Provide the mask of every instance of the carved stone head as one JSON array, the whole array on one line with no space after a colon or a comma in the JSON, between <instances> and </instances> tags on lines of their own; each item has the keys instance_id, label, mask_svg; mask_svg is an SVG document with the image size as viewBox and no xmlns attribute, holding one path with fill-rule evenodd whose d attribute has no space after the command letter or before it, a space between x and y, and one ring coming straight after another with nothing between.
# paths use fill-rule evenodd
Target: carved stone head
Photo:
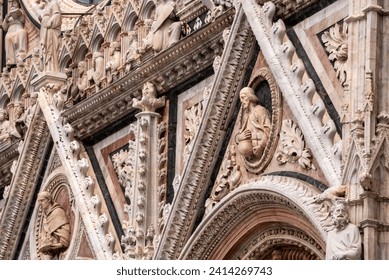
<instances>
[{"instance_id":1,"label":"carved stone head","mask_svg":"<svg viewBox=\"0 0 389 280\"><path fill-rule=\"evenodd\" d=\"M338 230L342 230L349 222L348 209L347 201L344 199L336 199L334 203L331 210L331 213L335 226Z\"/></svg>"},{"instance_id":2,"label":"carved stone head","mask_svg":"<svg viewBox=\"0 0 389 280\"><path fill-rule=\"evenodd\" d=\"M46 191L43 191L38 194L38 201L42 209L45 211L49 208L49 206L53 204L53 199L52 194Z\"/></svg>"},{"instance_id":3,"label":"carved stone head","mask_svg":"<svg viewBox=\"0 0 389 280\"><path fill-rule=\"evenodd\" d=\"M84 73L86 66L86 62L84 61L80 61L78 64L78 71L80 76Z\"/></svg>"},{"instance_id":4,"label":"carved stone head","mask_svg":"<svg viewBox=\"0 0 389 280\"><path fill-rule=\"evenodd\" d=\"M154 97L155 99L156 93L156 89L154 85L150 82L146 82L143 87L142 91L144 98L147 97Z\"/></svg>"},{"instance_id":5,"label":"carved stone head","mask_svg":"<svg viewBox=\"0 0 389 280\"><path fill-rule=\"evenodd\" d=\"M4 120L8 119L8 114L6 109L0 108L0 121L4 121Z\"/></svg>"},{"instance_id":6,"label":"carved stone head","mask_svg":"<svg viewBox=\"0 0 389 280\"><path fill-rule=\"evenodd\" d=\"M244 87L240 92L240 98L242 105L244 109L248 109L251 103L257 104L258 103L258 99L255 94L253 89L249 87Z\"/></svg>"}]
</instances>

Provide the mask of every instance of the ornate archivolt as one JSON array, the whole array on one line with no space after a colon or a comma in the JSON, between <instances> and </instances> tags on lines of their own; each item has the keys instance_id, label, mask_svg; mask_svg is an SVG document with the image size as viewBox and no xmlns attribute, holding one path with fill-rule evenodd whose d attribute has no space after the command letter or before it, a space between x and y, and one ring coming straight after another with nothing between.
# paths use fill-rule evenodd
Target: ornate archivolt
<instances>
[{"instance_id":1,"label":"ornate archivolt","mask_svg":"<svg viewBox=\"0 0 389 280\"><path fill-rule=\"evenodd\" d=\"M327 232L332 226L332 221L328 214L329 204L317 204L313 201L315 196L321 192L316 188L301 181L286 177L264 176L255 181L246 184L239 187L222 199L221 203L217 204L201 223L188 241L180 256L181 259L212 259L235 258L262 258L272 249L285 245L296 245L306 247L316 258L323 259L325 243ZM232 248L244 248L237 251ZM258 244L254 241L258 239Z\"/></svg>"},{"instance_id":2,"label":"ornate archivolt","mask_svg":"<svg viewBox=\"0 0 389 280\"><path fill-rule=\"evenodd\" d=\"M256 234L257 237L253 239L245 246L235 254L232 257L232 259L247 260L270 259L275 260L275 259L288 260L313 260L324 259L324 249L316 240L300 229L289 225L281 225L279 223L272 225L266 225L260 230Z\"/></svg>"}]
</instances>

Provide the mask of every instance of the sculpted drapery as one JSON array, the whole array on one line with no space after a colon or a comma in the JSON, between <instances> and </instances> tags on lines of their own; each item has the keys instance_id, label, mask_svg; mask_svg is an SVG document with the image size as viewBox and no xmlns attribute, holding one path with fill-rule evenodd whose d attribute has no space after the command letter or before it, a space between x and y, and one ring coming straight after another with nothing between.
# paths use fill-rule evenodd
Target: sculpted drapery
<instances>
[{"instance_id":1,"label":"sculpted drapery","mask_svg":"<svg viewBox=\"0 0 389 280\"><path fill-rule=\"evenodd\" d=\"M58 258L59 254L67 249L70 243L71 229L68 216L62 206L53 200L51 193L44 191L38 194L38 200L43 211L43 221L41 230L40 245L39 251L43 254L41 259L54 259Z\"/></svg>"},{"instance_id":2,"label":"sculpted drapery","mask_svg":"<svg viewBox=\"0 0 389 280\"><path fill-rule=\"evenodd\" d=\"M181 22L176 20L176 16L174 12L175 4L173 1L162 1L156 8L156 13L157 17L155 21L152 26L153 37L152 42L152 46L155 52L159 52L171 46L177 42L180 38L181 32Z\"/></svg>"},{"instance_id":3,"label":"sculpted drapery","mask_svg":"<svg viewBox=\"0 0 389 280\"><path fill-rule=\"evenodd\" d=\"M17 8L12 10L6 15L2 24L2 29L8 33L5 36L6 65L11 66L16 64L23 59L24 59L27 53L27 33L24 27L25 22L25 18L24 14L21 9Z\"/></svg>"},{"instance_id":4,"label":"sculpted drapery","mask_svg":"<svg viewBox=\"0 0 389 280\"><path fill-rule=\"evenodd\" d=\"M61 28L62 20L60 8L57 0L42 0L42 10L40 18L41 22L40 36L41 54L41 59L42 63L41 68L42 71L59 72L59 51L61 44Z\"/></svg>"}]
</instances>

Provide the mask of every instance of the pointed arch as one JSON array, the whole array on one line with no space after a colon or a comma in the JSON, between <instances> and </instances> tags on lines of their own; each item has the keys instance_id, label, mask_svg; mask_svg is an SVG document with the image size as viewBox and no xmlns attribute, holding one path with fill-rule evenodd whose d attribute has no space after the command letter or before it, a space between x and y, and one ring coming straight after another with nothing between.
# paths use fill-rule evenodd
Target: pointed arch
<instances>
[{"instance_id":1,"label":"pointed arch","mask_svg":"<svg viewBox=\"0 0 389 280\"><path fill-rule=\"evenodd\" d=\"M138 19L138 17L135 11L131 11L125 19L124 18L123 25L123 29L125 32L129 32L133 30L134 30L135 24Z\"/></svg>"},{"instance_id":2,"label":"pointed arch","mask_svg":"<svg viewBox=\"0 0 389 280\"><path fill-rule=\"evenodd\" d=\"M97 51L100 51L101 46L104 41L104 39L99 28L96 25L95 28L93 32L92 38L90 42L90 46L89 48L91 51L93 53Z\"/></svg>"},{"instance_id":3,"label":"pointed arch","mask_svg":"<svg viewBox=\"0 0 389 280\"><path fill-rule=\"evenodd\" d=\"M140 14L140 17L143 19L151 18L152 17L156 7L154 1L152 0L148 0L142 7Z\"/></svg>"},{"instance_id":4,"label":"pointed arch","mask_svg":"<svg viewBox=\"0 0 389 280\"><path fill-rule=\"evenodd\" d=\"M0 97L0 108L5 109L6 109L9 102L10 102L10 97L9 99L8 93L7 95L4 91L3 93Z\"/></svg>"},{"instance_id":5,"label":"pointed arch","mask_svg":"<svg viewBox=\"0 0 389 280\"><path fill-rule=\"evenodd\" d=\"M108 25L105 36L104 36L106 41L111 42L116 40L121 30L121 27L117 20L115 15L113 14L112 14L110 19Z\"/></svg>"}]
</instances>

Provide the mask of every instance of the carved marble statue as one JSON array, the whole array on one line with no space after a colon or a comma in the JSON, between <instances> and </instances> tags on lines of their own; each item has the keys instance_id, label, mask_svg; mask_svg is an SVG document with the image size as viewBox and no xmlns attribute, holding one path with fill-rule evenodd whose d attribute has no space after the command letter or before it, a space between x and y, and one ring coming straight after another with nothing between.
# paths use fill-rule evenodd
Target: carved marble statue
<instances>
[{"instance_id":1,"label":"carved marble statue","mask_svg":"<svg viewBox=\"0 0 389 280\"><path fill-rule=\"evenodd\" d=\"M154 254L154 244L155 230L153 226L150 226L147 231L146 237L145 240L145 251L144 258L148 260L151 260Z\"/></svg>"},{"instance_id":2,"label":"carved marble statue","mask_svg":"<svg viewBox=\"0 0 389 280\"><path fill-rule=\"evenodd\" d=\"M86 62L81 60L78 64L78 77L75 82L75 85L70 92L70 96L74 103L76 103L84 99L85 97L85 91L88 85L88 79L86 69Z\"/></svg>"},{"instance_id":3,"label":"carved marble statue","mask_svg":"<svg viewBox=\"0 0 389 280\"><path fill-rule=\"evenodd\" d=\"M148 49L152 47L152 43L153 35L152 28L154 20L150 18L146 19L145 18L144 25L145 23L144 29L145 27L145 34L147 34L145 38L142 39L142 42L143 46L139 48L139 52L142 53L143 53Z\"/></svg>"},{"instance_id":4,"label":"carved marble statue","mask_svg":"<svg viewBox=\"0 0 389 280\"><path fill-rule=\"evenodd\" d=\"M121 46L119 42L112 42L110 48L110 61L108 61L106 65L106 69L107 83L111 83L113 79L113 76L116 74L121 62Z\"/></svg>"},{"instance_id":5,"label":"carved marble statue","mask_svg":"<svg viewBox=\"0 0 389 280\"><path fill-rule=\"evenodd\" d=\"M334 204L336 200L343 198L346 196L347 189L347 185L339 185L337 186L333 186L327 189L322 193L314 197L313 200L316 203L322 203L322 202L327 200L332 202Z\"/></svg>"},{"instance_id":6,"label":"carved marble statue","mask_svg":"<svg viewBox=\"0 0 389 280\"><path fill-rule=\"evenodd\" d=\"M7 32L5 36L6 65L9 67L15 65L26 57L28 44L27 33L24 27L25 23L25 16L22 10L17 7L13 8L15 9L11 9L5 17L2 26L3 30Z\"/></svg>"},{"instance_id":7,"label":"carved marble statue","mask_svg":"<svg viewBox=\"0 0 389 280\"><path fill-rule=\"evenodd\" d=\"M52 195L48 191L43 191L38 194L38 201L43 212L43 217L44 215L42 226L40 240L40 244L39 251L43 254L42 259L57 259L60 253L66 250L70 243L71 230L70 226L69 219L65 211L58 203L54 202Z\"/></svg>"},{"instance_id":8,"label":"carved marble statue","mask_svg":"<svg viewBox=\"0 0 389 280\"><path fill-rule=\"evenodd\" d=\"M4 142L10 139L9 130L10 132L11 125L10 121L8 119L8 114L6 109L0 108L0 141Z\"/></svg>"},{"instance_id":9,"label":"carved marble statue","mask_svg":"<svg viewBox=\"0 0 389 280\"><path fill-rule=\"evenodd\" d=\"M17 139L23 138L25 133L26 127L24 109L23 103L19 101L14 102L13 113L13 119L11 128L10 133L10 135Z\"/></svg>"},{"instance_id":10,"label":"carved marble statue","mask_svg":"<svg viewBox=\"0 0 389 280\"><path fill-rule=\"evenodd\" d=\"M44 71L59 72L59 51L61 44L61 30L62 18L61 14L60 7L57 0L41 0L42 8L41 14L39 18L41 22L40 36L41 54L41 70Z\"/></svg>"},{"instance_id":11,"label":"carved marble statue","mask_svg":"<svg viewBox=\"0 0 389 280\"><path fill-rule=\"evenodd\" d=\"M235 135L235 140L238 152L247 159L257 159L261 158L263 152L267 142L268 143L271 126L271 121L269 113L267 109L259 105L259 101L255 94L253 89L249 87L245 87L240 92L240 98L243 108L241 112L239 132Z\"/></svg>"},{"instance_id":12,"label":"carved marble statue","mask_svg":"<svg viewBox=\"0 0 389 280\"><path fill-rule=\"evenodd\" d=\"M30 95L30 104L28 108L26 110L24 114L25 116L25 124L28 128L30 126L33 116L33 115L35 111L37 106L37 102L38 94L37 92L32 92Z\"/></svg>"},{"instance_id":13,"label":"carved marble statue","mask_svg":"<svg viewBox=\"0 0 389 280\"><path fill-rule=\"evenodd\" d=\"M95 52L93 55L92 65L92 69L89 69L87 73L88 80L95 82L96 90L97 92L100 88L101 83L104 76L104 69L105 71L104 63L104 59L103 54L99 52Z\"/></svg>"},{"instance_id":14,"label":"carved marble statue","mask_svg":"<svg viewBox=\"0 0 389 280\"><path fill-rule=\"evenodd\" d=\"M139 60L140 56L138 45L137 34L135 31L133 31L129 33L129 47L126 53L125 59L126 71L131 71L129 70L133 69L137 61Z\"/></svg>"},{"instance_id":15,"label":"carved marble statue","mask_svg":"<svg viewBox=\"0 0 389 280\"><path fill-rule=\"evenodd\" d=\"M146 112L155 112L156 109L161 107L163 106L165 102L165 98L164 97L156 99L156 89L154 85L150 82L146 82L143 87L142 92L142 98L141 100L133 99L133 107L141 109Z\"/></svg>"},{"instance_id":16,"label":"carved marble statue","mask_svg":"<svg viewBox=\"0 0 389 280\"><path fill-rule=\"evenodd\" d=\"M159 52L171 46L180 40L182 23L176 19L176 15L174 11L175 7L174 1L166 0L160 0L156 8L156 19L152 26L153 37L152 42L152 47L155 52Z\"/></svg>"},{"instance_id":17,"label":"carved marble statue","mask_svg":"<svg viewBox=\"0 0 389 280\"><path fill-rule=\"evenodd\" d=\"M131 226L130 226L127 228L126 235L121 237L121 245L125 248L124 250L125 255L126 253L127 258L131 259L135 259L135 251L137 243L136 235L135 233L135 229Z\"/></svg>"},{"instance_id":18,"label":"carved marble statue","mask_svg":"<svg viewBox=\"0 0 389 280\"><path fill-rule=\"evenodd\" d=\"M361 258L361 253L362 249L361 242L361 237L357 226L349 222L348 215L347 203L344 199L336 200L331 210L332 217L335 225L334 229L328 233L327 239L326 252L326 259L331 260L357 260Z\"/></svg>"}]
</instances>

